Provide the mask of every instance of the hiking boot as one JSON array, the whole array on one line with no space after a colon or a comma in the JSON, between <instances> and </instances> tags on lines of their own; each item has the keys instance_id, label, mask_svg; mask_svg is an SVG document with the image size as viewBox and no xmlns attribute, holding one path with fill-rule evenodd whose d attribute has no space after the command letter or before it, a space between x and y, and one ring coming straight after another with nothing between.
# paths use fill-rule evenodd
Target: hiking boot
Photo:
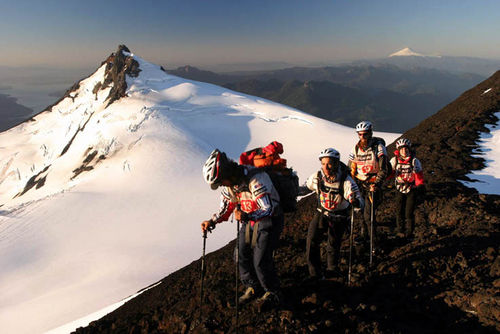
<instances>
[{"instance_id":1,"label":"hiking boot","mask_svg":"<svg viewBox=\"0 0 500 334\"><path fill-rule=\"evenodd\" d=\"M277 293L269 291L266 291L263 296L258 299L259 304L260 303L272 305L279 305L280 301L280 299Z\"/></svg>"},{"instance_id":2,"label":"hiking boot","mask_svg":"<svg viewBox=\"0 0 500 334\"><path fill-rule=\"evenodd\" d=\"M248 287L245 291L245 293L241 296L240 296L238 300L240 304L244 304L247 303L256 297L255 289L252 287Z\"/></svg>"},{"instance_id":3,"label":"hiking boot","mask_svg":"<svg viewBox=\"0 0 500 334\"><path fill-rule=\"evenodd\" d=\"M325 272L325 276L328 280L328 278L333 278L342 277L342 274L340 270L336 268L332 269L327 269Z\"/></svg>"},{"instance_id":4,"label":"hiking boot","mask_svg":"<svg viewBox=\"0 0 500 334\"><path fill-rule=\"evenodd\" d=\"M323 276L319 276L315 275L313 276L309 276L304 279L301 283L303 284L301 285L314 285L316 284L320 281L324 280L326 278Z\"/></svg>"},{"instance_id":5,"label":"hiking boot","mask_svg":"<svg viewBox=\"0 0 500 334\"><path fill-rule=\"evenodd\" d=\"M399 223L395 229L395 234L398 236L403 235L403 237L405 233L404 229L400 223Z\"/></svg>"}]
</instances>

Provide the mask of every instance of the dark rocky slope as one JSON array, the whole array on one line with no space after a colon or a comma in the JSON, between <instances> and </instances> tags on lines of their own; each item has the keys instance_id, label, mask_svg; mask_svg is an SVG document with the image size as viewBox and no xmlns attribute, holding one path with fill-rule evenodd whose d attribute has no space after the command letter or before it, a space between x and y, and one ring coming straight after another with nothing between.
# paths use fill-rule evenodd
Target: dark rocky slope
<instances>
[{"instance_id":1,"label":"dark rocky slope","mask_svg":"<svg viewBox=\"0 0 500 334\"><path fill-rule=\"evenodd\" d=\"M470 157L479 131L487 131L484 125L498 121L492 114L500 110L500 71L492 77L466 92L455 101L405 134L416 144L418 155L425 169L427 191L416 209L417 226L415 238L409 241L394 236L393 192L387 190L384 204L378 213L381 235L375 265L371 270L366 265L368 256L358 248L353 270L354 278L352 286L348 287L343 279L327 280L315 285L300 283L308 275L304 256L307 225L314 212L314 200L310 197L301 201L298 211L287 217L286 225L276 257L284 295L284 305L277 309L264 309L252 304L242 307L239 319L239 333L338 333L495 333L500 331L500 280L499 227L500 197L480 194L462 185L457 179L467 179L466 175L470 170L483 167L484 159ZM234 266L231 260L234 242L221 249L206 256L207 270L205 282L206 300L201 310L199 297L200 279L200 264L199 260L168 276L159 284L110 314L84 328L77 329L77 333L222 333L235 332L234 311L226 306L234 297ZM344 245L343 270L348 270L346 261L348 246L347 240ZM216 229L207 240L218 237Z\"/></svg>"}]
</instances>

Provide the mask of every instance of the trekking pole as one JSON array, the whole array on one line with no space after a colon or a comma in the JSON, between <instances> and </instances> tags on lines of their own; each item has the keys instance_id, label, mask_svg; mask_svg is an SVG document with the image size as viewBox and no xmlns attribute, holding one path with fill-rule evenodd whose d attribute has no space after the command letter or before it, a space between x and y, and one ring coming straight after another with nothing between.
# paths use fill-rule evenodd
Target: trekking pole
<instances>
[{"instance_id":1,"label":"trekking pole","mask_svg":"<svg viewBox=\"0 0 500 334\"><path fill-rule=\"evenodd\" d=\"M202 309L204 297L204 286L205 266L205 258L206 248L207 230L203 230L203 250L202 254L201 271L201 282L200 301L200 321L201 319L202 313Z\"/></svg>"},{"instance_id":2,"label":"trekking pole","mask_svg":"<svg viewBox=\"0 0 500 334\"><path fill-rule=\"evenodd\" d=\"M373 261L373 241L374 243L373 236L373 231L374 211L374 192L370 190L371 211L370 220L370 257L369 264L371 268Z\"/></svg>"},{"instance_id":3,"label":"trekking pole","mask_svg":"<svg viewBox=\"0 0 500 334\"><path fill-rule=\"evenodd\" d=\"M349 258L348 277L348 286L350 286L351 282L352 262L352 256L353 236L353 231L354 211L354 206L352 206L351 214L350 229L349 249Z\"/></svg>"},{"instance_id":4,"label":"trekking pole","mask_svg":"<svg viewBox=\"0 0 500 334\"><path fill-rule=\"evenodd\" d=\"M236 260L235 277L235 301L236 317L235 321L236 333L238 333L239 329L239 300L238 296L239 274L239 236L240 224L240 220L237 220L237 230L236 243L235 256ZM238 209L239 211L239 207L238 205Z\"/></svg>"}]
</instances>

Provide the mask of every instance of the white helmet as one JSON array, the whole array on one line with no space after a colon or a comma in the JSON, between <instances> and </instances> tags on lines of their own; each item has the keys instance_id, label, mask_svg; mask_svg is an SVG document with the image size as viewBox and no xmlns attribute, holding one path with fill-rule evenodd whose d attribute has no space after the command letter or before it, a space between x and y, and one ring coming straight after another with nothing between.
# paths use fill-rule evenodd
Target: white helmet
<instances>
[{"instance_id":1,"label":"white helmet","mask_svg":"<svg viewBox=\"0 0 500 334\"><path fill-rule=\"evenodd\" d=\"M340 158L340 153L336 150L332 148L325 148L319 155L319 160L320 160L325 157L327 157L339 160Z\"/></svg>"},{"instance_id":2,"label":"white helmet","mask_svg":"<svg viewBox=\"0 0 500 334\"><path fill-rule=\"evenodd\" d=\"M409 139L403 138L402 138L396 141L396 149L398 149L405 146L409 148L411 147L411 143Z\"/></svg>"},{"instance_id":3,"label":"white helmet","mask_svg":"<svg viewBox=\"0 0 500 334\"><path fill-rule=\"evenodd\" d=\"M216 148L210 155L203 167L203 176L206 182L211 185L211 188L215 190L220 185L221 179L221 170L223 169L223 165L227 162L227 158L225 154L221 152Z\"/></svg>"},{"instance_id":4,"label":"white helmet","mask_svg":"<svg viewBox=\"0 0 500 334\"><path fill-rule=\"evenodd\" d=\"M367 131L371 131L372 129L372 123L369 121L362 121L356 125L356 132Z\"/></svg>"}]
</instances>

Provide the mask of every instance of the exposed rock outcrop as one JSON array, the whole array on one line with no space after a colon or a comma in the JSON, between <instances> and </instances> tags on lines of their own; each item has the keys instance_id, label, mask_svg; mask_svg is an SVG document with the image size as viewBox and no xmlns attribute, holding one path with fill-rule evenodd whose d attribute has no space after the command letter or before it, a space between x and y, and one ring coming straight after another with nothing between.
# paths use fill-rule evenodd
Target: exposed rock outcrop
<instances>
[{"instance_id":1,"label":"exposed rock outcrop","mask_svg":"<svg viewBox=\"0 0 500 334\"><path fill-rule=\"evenodd\" d=\"M104 83L99 89L103 89L112 84L112 88L107 99L107 106L122 97L126 96L125 92L127 88L126 79L126 75L133 77L137 77L140 71L139 64L133 57L129 56L130 50L124 45L120 45L117 51L108 57L106 61L106 71Z\"/></svg>"},{"instance_id":2,"label":"exposed rock outcrop","mask_svg":"<svg viewBox=\"0 0 500 334\"><path fill-rule=\"evenodd\" d=\"M111 90L107 98L107 106L122 97L126 96L125 92L127 88L126 79L126 75L133 77L137 77L140 72L139 63L130 56L130 50L124 45L119 45L117 51L111 54L101 65L106 64L106 71L104 83L99 83L93 88L93 93L97 94L99 90L112 86ZM53 107L60 103L63 100L67 98L75 99L76 93L80 87L80 80L67 90L61 98L53 104L44 109L41 113L48 111L52 111ZM28 121L34 121L36 115L35 115Z\"/></svg>"}]
</instances>

